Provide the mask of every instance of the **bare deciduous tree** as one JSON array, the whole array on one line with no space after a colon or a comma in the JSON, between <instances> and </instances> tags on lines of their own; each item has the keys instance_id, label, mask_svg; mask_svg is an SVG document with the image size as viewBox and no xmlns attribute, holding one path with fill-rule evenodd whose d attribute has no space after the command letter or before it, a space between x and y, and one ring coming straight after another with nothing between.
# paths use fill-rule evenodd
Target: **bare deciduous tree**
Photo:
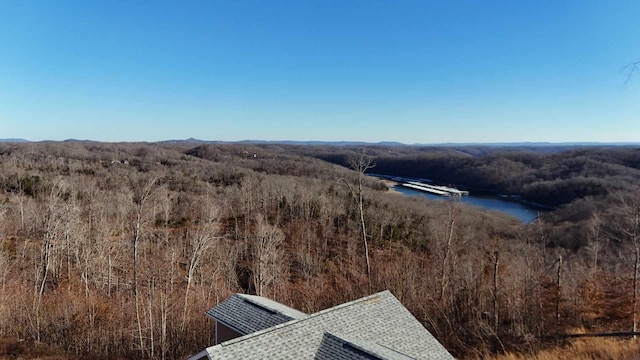
<instances>
[{"instance_id":1,"label":"bare deciduous tree","mask_svg":"<svg viewBox=\"0 0 640 360\"><path fill-rule=\"evenodd\" d=\"M58 178L51 187L47 199L43 228L43 240L40 255L39 270L36 274L36 294L34 304L35 330L37 340L40 341L41 335L41 307L46 286L50 273L55 270L56 257L60 251L59 246L62 228L64 223L64 207L62 204L64 193L68 185Z\"/></svg>"},{"instance_id":2,"label":"bare deciduous tree","mask_svg":"<svg viewBox=\"0 0 640 360\"><path fill-rule=\"evenodd\" d=\"M256 294L260 296L266 295L266 290L281 280L282 273L284 272L284 253L281 246L285 238L281 229L274 225L269 224L260 214L256 216L255 235L251 244L251 253L253 261L252 268L253 280L255 288Z\"/></svg>"},{"instance_id":3,"label":"bare deciduous tree","mask_svg":"<svg viewBox=\"0 0 640 360\"><path fill-rule=\"evenodd\" d=\"M454 237L456 222L462 210L460 202L460 195L452 193L448 208L447 222L444 245L441 268L440 280L440 301L444 300L446 290L448 286L448 278L450 257L451 257L452 244Z\"/></svg>"},{"instance_id":4,"label":"bare deciduous tree","mask_svg":"<svg viewBox=\"0 0 640 360\"><path fill-rule=\"evenodd\" d=\"M352 195L356 198L358 209L361 228L361 232L365 256L366 266L366 271L369 289L371 292L371 270L365 220L364 216L363 189L366 171L375 167L375 164L372 157L368 156L364 150L348 155L347 161L349 166L358 173L355 191L353 188L348 182L347 185Z\"/></svg>"},{"instance_id":5,"label":"bare deciduous tree","mask_svg":"<svg viewBox=\"0 0 640 360\"><path fill-rule=\"evenodd\" d=\"M146 203L152 195L155 189L155 185L157 181L157 177L153 177L146 180L142 180L134 190L134 220L132 224L132 230L133 234L132 238L133 262L133 286L135 301L136 316L140 349L144 352L146 350L145 343L145 338L143 335L142 327L138 278L138 258L139 246L145 234L145 226L150 220L147 213Z\"/></svg>"},{"instance_id":6,"label":"bare deciduous tree","mask_svg":"<svg viewBox=\"0 0 640 360\"><path fill-rule=\"evenodd\" d=\"M627 76L625 80L625 84L629 83L635 74L636 73L640 70L640 60L638 60L630 63L624 67L624 71L628 72L627 73Z\"/></svg>"},{"instance_id":7,"label":"bare deciduous tree","mask_svg":"<svg viewBox=\"0 0 640 360\"><path fill-rule=\"evenodd\" d=\"M637 330L637 317L638 277L640 269L640 199L631 196L621 196L619 205L618 206L619 216L616 217L617 221L614 222L615 230L618 234L628 241L632 247L633 251L633 267L632 300L632 330L635 334Z\"/></svg>"},{"instance_id":8,"label":"bare deciduous tree","mask_svg":"<svg viewBox=\"0 0 640 360\"><path fill-rule=\"evenodd\" d=\"M187 282L185 290L182 322L181 329L184 331L189 308L189 292L196 272L200 266L203 259L207 257L209 251L213 246L214 241L217 236L219 209L213 205L207 204L200 219L201 225L196 230L194 234L190 236L189 242L190 244L190 254L187 265L187 273L186 278Z\"/></svg>"}]
</instances>

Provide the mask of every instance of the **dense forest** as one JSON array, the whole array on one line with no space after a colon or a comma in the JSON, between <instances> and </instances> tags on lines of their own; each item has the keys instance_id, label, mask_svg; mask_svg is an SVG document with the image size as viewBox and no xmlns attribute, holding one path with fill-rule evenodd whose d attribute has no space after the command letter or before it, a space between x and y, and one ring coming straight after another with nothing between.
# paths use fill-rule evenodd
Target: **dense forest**
<instances>
[{"instance_id":1,"label":"dense forest","mask_svg":"<svg viewBox=\"0 0 640 360\"><path fill-rule=\"evenodd\" d=\"M79 356L98 358L183 358L213 344L213 325L203 312L236 291L266 296L306 312L313 312L388 288L456 358L471 358L510 352L531 354L556 343L562 335L577 332L636 331L640 242L640 148L578 148L553 151L528 149L372 147L367 148L234 144L45 142L0 145L0 356L59 354L60 358ZM529 225L500 213L484 211L455 201L432 201L393 194L378 179L362 176L365 171L427 178L464 187L511 195L555 208Z\"/></svg>"}]
</instances>

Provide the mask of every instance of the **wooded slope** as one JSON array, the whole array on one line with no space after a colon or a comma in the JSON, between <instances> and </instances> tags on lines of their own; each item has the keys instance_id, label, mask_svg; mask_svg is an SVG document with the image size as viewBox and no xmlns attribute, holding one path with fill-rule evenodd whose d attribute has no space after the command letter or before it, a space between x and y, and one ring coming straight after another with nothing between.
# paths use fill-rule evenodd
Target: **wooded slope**
<instances>
[{"instance_id":1,"label":"wooded slope","mask_svg":"<svg viewBox=\"0 0 640 360\"><path fill-rule=\"evenodd\" d=\"M388 288L455 356L464 357L494 352L530 350L544 343L549 336L579 327L602 330L631 329L634 309L633 282L637 223L638 193L606 194L610 207L584 215L590 220L572 228L563 220L525 224L504 215L468 207L460 203L408 198L385 192L383 184L373 179L366 181L363 206L371 261L371 281L367 277L357 198L349 189L358 177L354 171L304 155L299 147L262 145L117 144L67 143L0 144L0 336L8 341L35 341L71 354L117 358L183 358L213 343L213 325L202 313L235 291L264 295L309 313ZM573 232L586 239L578 251L556 247L552 240Z\"/></svg>"}]
</instances>

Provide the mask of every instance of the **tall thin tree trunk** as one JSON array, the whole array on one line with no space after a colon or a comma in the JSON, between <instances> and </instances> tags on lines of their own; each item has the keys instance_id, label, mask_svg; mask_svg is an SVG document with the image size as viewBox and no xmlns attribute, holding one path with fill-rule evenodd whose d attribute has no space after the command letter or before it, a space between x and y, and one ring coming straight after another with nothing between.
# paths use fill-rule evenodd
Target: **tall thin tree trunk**
<instances>
[{"instance_id":1,"label":"tall thin tree trunk","mask_svg":"<svg viewBox=\"0 0 640 360\"><path fill-rule=\"evenodd\" d=\"M153 187L157 179L158 178L153 178L148 181L140 194L140 198L136 200L136 215L135 222L133 225L133 260L133 277L134 297L139 344L142 355L146 352L142 328L141 310L139 289L138 272L138 251L139 245L143 237L143 217L145 209L145 204L153 192Z\"/></svg>"},{"instance_id":2,"label":"tall thin tree trunk","mask_svg":"<svg viewBox=\"0 0 640 360\"><path fill-rule=\"evenodd\" d=\"M640 247L636 240L636 243L634 244L635 248L634 274L633 281L633 288L632 311L633 313L632 318L633 322L632 326L633 336L635 340L637 337L636 333L637 329L637 285L639 269Z\"/></svg>"},{"instance_id":3,"label":"tall thin tree trunk","mask_svg":"<svg viewBox=\"0 0 640 360\"><path fill-rule=\"evenodd\" d=\"M370 293L372 289L371 278L371 273L368 246L366 228L364 217L363 201L362 192L362 178L359 182L359 190L358 188L359 196L359 207L361 227L365 254L366 266L366 270L368 282L369 291ZM359 176L363 176L362 174Z\"/></svg>"},{"instance_id":4,"label":"tall thin tree trunk","mask_svg":"<svg viewBox=\"0 0 640 360\"><path fill-rule=\"evenodd\" d=\"M357 183L358 187L356 195L352 188L347 182L352 197L357 195L358 205L358 209L360 217L361 230L365 256L368 285L369 292L373 291L372 290L371 273L366 228L364 216L363 191L363 185L366 171L374 167L373 159L365 154L364 150L361 151L363 152L350 155L347 160L347 162L351 168L358 172Z\"/></svg>"},{"instance_id":5,"label":"tall thin tree trunk","mask_svg":"<svg viewBox=\"0 0 640 360\"><path fill-rule=\"evenodd\" d=\"M107 289L107 293L110 298L111 294L112 274L112 252L110 248L107 250L109 251L108 256L108 263L107 280L107 284L108 288Z\"/></svg>"},{"instance_id":6,"label":"tall thin tree trunk","mask_svg":"<svg viewBox=\"0 0 640 360\"><path fill-rule=\"evenodd\" d=\"M140 311L138 281L137 261L138 257L138 246L140 230L140 217L141 208L138 212L137 219L134 230L133 249L133 276L134 298L136 315L138 335L139 339L139 345L142 352L144 352L145 347L144 342L142 331L142 327L140 315Z\"/></svg>"},{"instance_id":7,"label":"tall thin tree trunk","mask_svg":"<svg viewBox=\"0 0 640 360\"><path fill-rule=\"evenodd\" d=\"M454 198L450 210L448 222L447 235L445 247L445 252L443 257L441 266L440 293L440 301L444 300L446 290L448 281L447 278L447 267L451 250L451 247L453 239L455 224L457 218L459 213L459 203L458 205L459 198Z\"/></svg>"},{"instance_id":8,"label":"tall thin tree trunk","mask_svg":"<svg viewBox=\"0 0 640 360\"><path fill-rule=\"evenodd\" d=\"M561 254L559 254L558 257L557 273L556 304L556 312L555 316L556 334L560 334L560 313L561 291L561 272L563 259Z\"/></svg>"},{"instance_id":9,"label":"tall thin tree trunk","mask_svg":"<svg viewBox=\"0 0 640 360\"><path fill-rule=\"evenodd\" d=\"M182 319L181 328L181 332L184 332L186 324L188 312L188 306L189 294L192 281L196 264L194 264L194 260L192 258L187 275L187 282L185 291L184 300ZM196 256L194 253L194 257Z\"/></svg>"},{"instance_id":10,"label":"tall thin tree trunk","mask_svg":"<svg viewBox=\"0 0 640 360\"><path fill-rule=\"evenodd\" d=\"M494 267L493 292L494 324L494 330L497 335L498 332L499 317L498 302L498 279L499 255L499 251L495 251L494 256L495 254Z\"/></svg>"},{"instance_id":11,"label":"tall thin tree trunk","mask_svg":"<svg viewBox=\"0 0 640 360\"><path fill-rule=\"evenodd\" d=\"M155 350L154 348L155 346L153 316L153 300L155 296L155 281L152 279L149 286L148 307L149 318L150 346L150 357L153 358L155 357Z\"/></svg>"},{"instance_id":12,"label":"tall thin tree trunk","mask_svg":"<svg viewBox=\"0 0 640 360\"><path fill-rule=\"evenodd\" d=\"M40 320L40 309L48 275L50 258L49 253L51 250L50 241L45 238L45 243L43 246L43 260L42 272L41 277L42 277L39 288L37 296L35 309L36 327L36 339L39 343L41 341Z\"/></svg>"}]
</instances>

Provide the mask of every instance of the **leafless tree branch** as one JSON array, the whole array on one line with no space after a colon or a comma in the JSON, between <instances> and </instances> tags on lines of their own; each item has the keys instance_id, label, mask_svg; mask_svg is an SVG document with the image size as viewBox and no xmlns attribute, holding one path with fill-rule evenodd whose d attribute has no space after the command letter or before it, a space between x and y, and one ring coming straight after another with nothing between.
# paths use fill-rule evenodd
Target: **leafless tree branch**
<instances>
[{"instance_id":1,"label":"leafless tree branch","mask_svg":"<svg viewBox=\"0 0 640 360\"><path fill-rule=\"evenodd\" d=\"M640 71L640 60L639 60L632 62L625 66L623 69L627 74L626 78L624 83L625 85L629 83L634 75L636 73Z\"/></svg>"}]
</instances>

